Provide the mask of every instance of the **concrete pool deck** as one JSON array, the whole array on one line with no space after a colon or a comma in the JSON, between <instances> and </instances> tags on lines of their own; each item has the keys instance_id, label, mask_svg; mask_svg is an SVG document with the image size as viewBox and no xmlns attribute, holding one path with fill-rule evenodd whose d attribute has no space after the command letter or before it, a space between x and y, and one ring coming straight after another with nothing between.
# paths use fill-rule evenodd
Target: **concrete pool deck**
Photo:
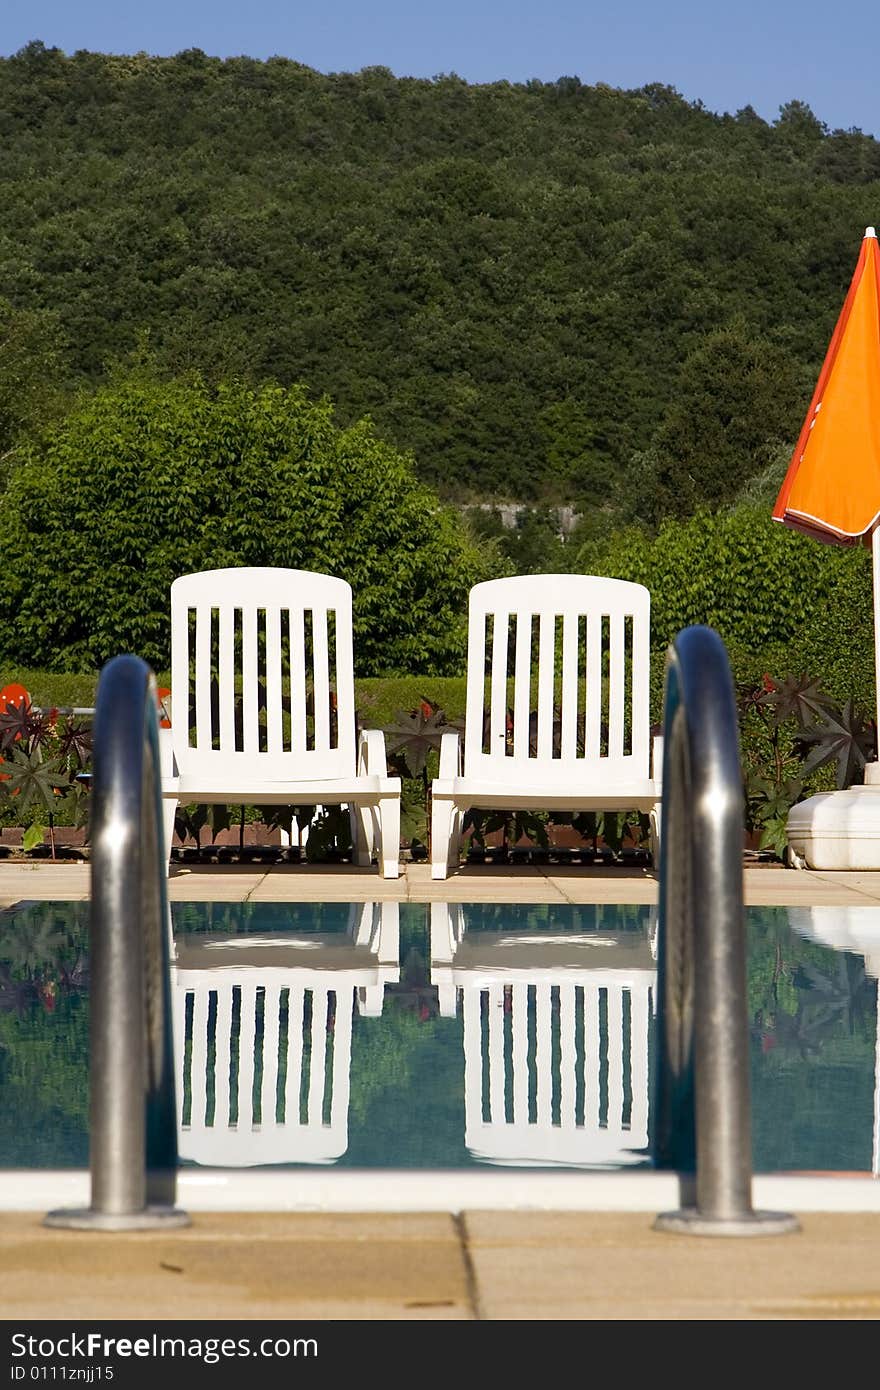
<instances>
[{"instance_id":1,"label":"concrete pool deck","mask_svg":"<svg viewBox=\"0 0 880 1390\"><path fill-rule=\"evenodd\" d=\"M469 1188L459 1210L199 1210L190 1184L181 1182L179 1200L191 1213L193 1225L177 1231L103 1234L46 1229L41 1218L49 1206L68 1205L67 1193L58 1191L42 1208L0 1210L0 1306L7 1321L107 1319L456 1320L874 1320L880 1316L880 1182L867 1176L802 1176L804 1203L792 1206L802 1228L794 1234L737 1239L672 1235L652 1230L656 1212L678 1204L666 1189L674 1175L646 1174L638 1206L613 1211L613 1194L589 1211L573 1200L571 1210L487 1209ZM407 865L396 882L353 867L255 865L176 865L168 886L172 901L429 901L587 903L656 901L657 879L646 869L467 866L445 882L432 882L427 865ZM748 905L880 906L880 874L796 871L763 865L744 868L745 900ZM0 907L27 900L88 900L90 867L82 863L21 863L0 861ZM754 1206L776 1206L774 1182L755 1178ZM615 1175L589 1175L595 1183Z\"/></svg>"},{"instance_id":2,"label":"concrete pool deck","mask_svg":"<svg viewBox=\"0 0 880 1390\"><path fill-rule=\"evenodd\" d=\"M651 869L634 867L467 865L444 881L432 881L428 864L404 864L399 880L384 880L374 871L351 866L232 864L174 865L168 884L171 901L261 901L270 902L359 901L529 903L652 903L657 901L657 879ZM771 864L745 865L743 875L746 905L823 905L880 906L880 872L795 871ZM87 901L90 895L90 866L87 862L0 861L0 908L25 900Z\"/></svg>"}]
</instances>

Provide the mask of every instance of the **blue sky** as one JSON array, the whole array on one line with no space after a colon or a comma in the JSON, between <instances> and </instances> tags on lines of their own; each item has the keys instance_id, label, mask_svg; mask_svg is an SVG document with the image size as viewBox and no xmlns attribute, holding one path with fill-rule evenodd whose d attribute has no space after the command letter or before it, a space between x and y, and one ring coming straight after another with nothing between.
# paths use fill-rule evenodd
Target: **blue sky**
<instances>
[{"instance_id":1,"label":"blue sky","mask_svg":"<svg viewBox=\"0 0 880 1390\"><path fill-rule=\"evenodd\" d=\"M9 55L33 38L71 53L80 48L101 52L171 54L193 46L215 56L290 57L326 73L383 64L396 74L429 77L453 71L469 82L551 80L566 74L624 89L660 81L714 111L734 111L750 103L768 122L776 119L780 106L792 99L804 100L830 129L856 127L880 137L880 8L843 1L835 6L813 0L751 0L722 4L717 0L549 0L449 0L430 5L414 0L154 0L31 0L22 4L0 0L0 54Z\"/></svg>"}]
</instances>

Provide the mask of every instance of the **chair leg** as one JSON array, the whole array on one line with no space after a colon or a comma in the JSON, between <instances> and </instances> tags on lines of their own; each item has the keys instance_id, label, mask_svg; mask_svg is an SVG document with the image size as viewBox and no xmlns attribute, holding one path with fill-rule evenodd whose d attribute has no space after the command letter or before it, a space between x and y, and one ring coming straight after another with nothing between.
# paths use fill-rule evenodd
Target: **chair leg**
<instances>
[{"instance_id":1,"label":"chair leg","mask_svg":"<svg viewBox=\"0 0 880 1390\"><path fill-rule=\"evenodd\" d=\"M652 868L659 873L660 863L661 809L659 805L652 809L649 816L650 828L649 844L652 863Z\"/></svg>"},{"instance_id":2,"label":"chair leg","mask_svg":"<svg viewBox=\"0 0 880 1390\"><path fill-rule=\"evenodd\" d=\"M360 867L371 867L375 842L375 832L374 811L371 807L351 802L349 808L354 862Z\"/></svg>"},{"instance_id":3,"label":"chair leg","mask_svg":"<svg viewBox=\"0 0 880 1390\"><path fill-rule=\"evenodd\" d=\"M448 875L455 836L455 820L457 812L452 800L436 796L432 798L431 817L431 878L440 880L445 879Z\"/></svg>"},{"instance_id":4,"label":"chair leg","mask_svg":"<svg viewBox=\"0 0 880 1390\"><path fill-rule=\"evenodd\" d=\"M384 999L384 984L362 986L356 994L358 1014L364 1017L380 1017L383 1011Z\"/></svg>"},{"instance_id":5,"label":"chair leg","mask_svg":"<svg viewBox=\"0 0 880 1390\"><path fill-rule=\"evenodd\" d=\"M380 871L384 878L399 878L400 842L400 799L398 795L381 798L377 810L379 825L380 855Z\"/></svg>"},{"instance_id":6,"label":"chair leg","mask_svg":"<svg viewBox=\"0 0 880 1390\"><path fill-rule=\"evenodd\" d=\"M438 1006L440 1018L455 1018L457 1011L457 989L455 985L450 983L440 983L438 987Z\"/></svg>"},{"instance_id":7,"label":"chair leg","mask_svg":"<svg viewBox=\"0 0 880 1390\"><path fill-rule=\"evenodd\" d=\"M462 827L464 814L457 806L453 812L450 835L449 867L450 870L459 868L462 838Z\"/></svg>"},{"instance_id":8,"label":"chair leg","mask_svg":"<svg viewBox=\"0 0 880 1390\"><path fill-rule=\"evenodd\" d=\"M173 839L175 817L178 801L173 797L163 797L163 822L164 844L166 863L166 872L170 873L172 843Z\"/></svg>"},{"instance_id":9,"label":"chair leg","mask_svg":"<svg viewBox=\"0 0 880 1390\"><path fill-rule=\"evenodd\" d=\"M454 933L452 914L449 904L442 902L432 902L430 906L430 957L433 964L451 965L457 944Z\"/></svg>"}]
</instances>

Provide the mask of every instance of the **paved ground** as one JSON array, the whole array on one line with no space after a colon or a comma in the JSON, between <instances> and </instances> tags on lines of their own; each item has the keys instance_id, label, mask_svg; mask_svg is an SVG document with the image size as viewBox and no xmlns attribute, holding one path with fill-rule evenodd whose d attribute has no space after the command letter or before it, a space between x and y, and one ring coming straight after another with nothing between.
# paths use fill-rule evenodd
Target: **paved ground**
<instances>
[{"instance_id":1,"label":"paved ground","mask_svg":"<svg viewBox=\"0 0 880 1390\"><path fill-rule=\"evenodd\" d=\"M0 1216L0 1305L5 1319L360 1319L485 1320L878 1319L880 1311L880 1215L811 1213L802 1217L802 1231L783 1237L717 1239L670 1235L652 1230L652 1217L636 1213L504 1213L472 1211L461 1214L204 1214L189 1229L163 1234L113 1235L49 1230L32 1214Z\"/></svg>"},{"instance_id":2,"label":"paved ground","mask_svg":"<svg viewBox=\"0 0 880 1390\"><path fill-rule=\"evenodd\" d=\"M427 864L405 865L399 880L384 880L377 873L350 866L292 865L206 865L174 867L168 888L172 901L336 901L361 900L590 903L595 902L646 903L657 901L657 879L650 869L620 867L466 866L445 881L432 881ZM747 905L880 905L880 873L796 871L764 864L744 869L744 894ZM26 899L88 900L90 890L90 865L80 862L17 862L0 860L0 907Z\"/></svg>"},{"instance_id":3,"label":"paved ground","mask_svg":"<svg viewBox=\"0 0 880 1390\"><path fill-rule=\"evenodd\" d=\"M0 1211L0 1305L5 1319L116 1319L622 1320L874 1320L880 1317L880 1213L859 1211L802 1211L797 1233L736 1239L674 1235L653 1230L653 1214L640 1211L468 1211L448 1212L194 1212L191 1227L165 1233L101 1234L47 1229L38 1211ZM648 870L468 867L445 883L432 883L426 865L409 866L399 881L387 882L364 870L310 866L229 866L178 869L169 883L172 900L295 901L370 899L548 902L649 902L656 899L656 880ZM880 905L880 874L800 872L761 866L744 871L745 900L752 904ZM0 906L27 899L88 899L89 871L87 864L2 864L0 868Z\"/></svg>"}]
</instances>

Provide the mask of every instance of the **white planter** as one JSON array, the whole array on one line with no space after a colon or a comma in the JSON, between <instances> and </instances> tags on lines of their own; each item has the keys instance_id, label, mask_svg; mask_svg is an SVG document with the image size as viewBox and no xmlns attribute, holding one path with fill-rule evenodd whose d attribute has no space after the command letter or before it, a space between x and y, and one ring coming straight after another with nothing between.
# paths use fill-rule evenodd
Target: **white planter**
<instances>
[{"instance_id":1,"label":"white planter","mask_svg":"<svg viewBox=\"0 0 880 1390\"><path fill-rule=\"evenodd\" d=\"M787 818L789 861L793 867L826 870L880 870L880 783L873 782L839 791L819 793L792 807Z\"/></svg>"}]
</instances>

